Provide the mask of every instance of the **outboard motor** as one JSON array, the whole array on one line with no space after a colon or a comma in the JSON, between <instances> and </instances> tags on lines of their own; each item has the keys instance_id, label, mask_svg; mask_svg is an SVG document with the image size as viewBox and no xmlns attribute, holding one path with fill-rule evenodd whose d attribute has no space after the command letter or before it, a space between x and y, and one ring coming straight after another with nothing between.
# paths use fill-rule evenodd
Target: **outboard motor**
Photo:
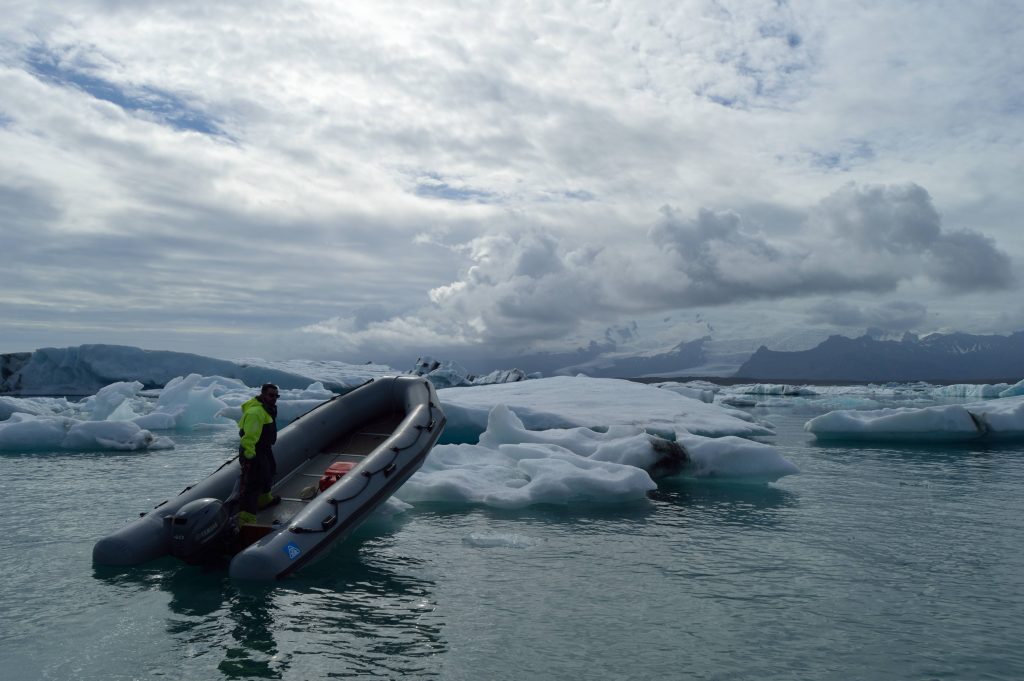
<instances>
[{"instance_id":1,"label":"outboard motor","mask_svg":"<svg viewBox=\"0 0 1024 681\"><path fill-rule=\"evenodd\" d=\"M222 559L228 552L237 532L237 528L224 504L220 500L212 498L201 498L185 504L170 519L170 551L172 555L190 564L209 564Z\"/></svg>"}]
</instances>

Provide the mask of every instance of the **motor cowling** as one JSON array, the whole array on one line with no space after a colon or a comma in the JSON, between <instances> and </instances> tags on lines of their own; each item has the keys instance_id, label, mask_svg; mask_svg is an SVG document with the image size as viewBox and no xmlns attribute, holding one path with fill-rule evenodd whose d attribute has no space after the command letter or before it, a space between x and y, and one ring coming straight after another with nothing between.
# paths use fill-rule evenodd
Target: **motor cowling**
<instances>
[{"instance_id":1,"label":"motor cowling","mask_svg":"<svg viewBox=\"0 0 1024 681\"><path fill-rule=\"evenodd\" d=\"M222 502L213 498L201 498L184 504L170 519L170 551L172 555L190 564L205 564L218 561L225 556L236 532L236 525Z\"/></svg>"}]
</instances>

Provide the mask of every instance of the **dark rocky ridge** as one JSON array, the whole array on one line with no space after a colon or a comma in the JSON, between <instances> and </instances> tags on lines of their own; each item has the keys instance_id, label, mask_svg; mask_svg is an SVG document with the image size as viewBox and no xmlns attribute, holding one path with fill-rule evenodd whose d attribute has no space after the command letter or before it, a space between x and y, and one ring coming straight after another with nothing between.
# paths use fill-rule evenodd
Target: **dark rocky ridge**
<instances>
[{"instance_id":1,"label":"dark rocky ridge","mask_svg":"<svg viewBox=\"0 0 1024 681\"><path fill-rule=\"evenodd\" d=\"M867 336L852 339L842 336L833 336L812 349L793 352L772 351L762 346L736 371L735 378L765 381L798 381L802 380L863 382L908 381L991 383L1017 381L1024 377L1024 331L1008 335L934 334L921 338L908 334L901 341L877 340Z\"/></svg>"}]
</instances>

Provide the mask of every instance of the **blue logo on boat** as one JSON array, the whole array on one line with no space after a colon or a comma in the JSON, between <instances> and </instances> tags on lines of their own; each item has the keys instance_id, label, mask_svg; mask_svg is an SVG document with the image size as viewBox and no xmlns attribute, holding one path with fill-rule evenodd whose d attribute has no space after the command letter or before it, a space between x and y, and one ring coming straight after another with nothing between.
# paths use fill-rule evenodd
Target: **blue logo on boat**
<instances>
[{"instance_id":1,"label":"blue logo on boat","mask_svg":"<svg viewBox=\"0 0 1024 681\"><path fill-rule=\"evenodd\" d=\"M301 550L295 543L290 543L284 547L284 551L288 556L290 560L294 560L301 554Z\"/></svg>"}]
</instances>

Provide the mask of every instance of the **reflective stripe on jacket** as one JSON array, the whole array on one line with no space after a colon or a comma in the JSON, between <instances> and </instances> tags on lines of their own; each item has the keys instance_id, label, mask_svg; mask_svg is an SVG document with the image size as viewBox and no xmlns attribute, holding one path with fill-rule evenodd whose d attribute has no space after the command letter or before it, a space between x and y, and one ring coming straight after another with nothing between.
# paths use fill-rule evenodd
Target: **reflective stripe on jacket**
<instances>
[{"instance_id":1,"label":"reflective stripe on jacket","mask_svg":"<svg viewBox=\"0 0 1024 681\"><path fill-rule=\"evenodd\" d=\"M261 439L264 430L264 426L274 423L274 419L267 411L262 403L255 397L243 403L242 408L243 415L238 424L240 429L242 454L249 459L255 457L257 444ZM274 428L273 440L264 444L268 446L276 440L276 428Z\"/></svg>"}]
</instances>

